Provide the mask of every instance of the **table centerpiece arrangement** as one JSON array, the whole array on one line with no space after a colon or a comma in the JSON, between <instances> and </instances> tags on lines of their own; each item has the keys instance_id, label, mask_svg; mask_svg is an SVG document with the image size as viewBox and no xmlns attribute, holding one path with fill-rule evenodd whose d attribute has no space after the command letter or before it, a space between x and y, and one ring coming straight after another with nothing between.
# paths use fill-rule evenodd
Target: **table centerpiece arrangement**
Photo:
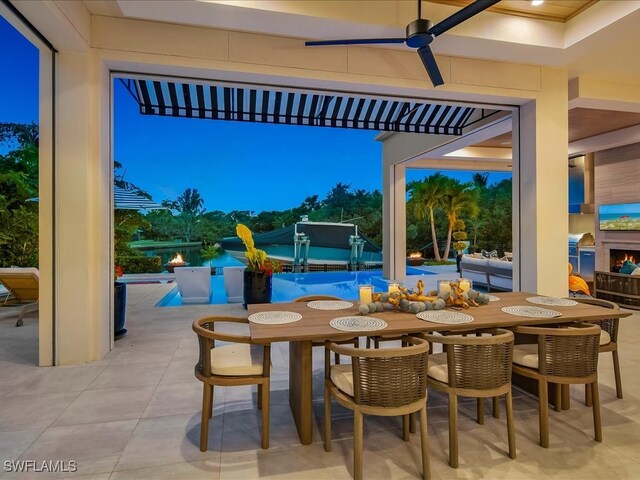
<instances>
[{"instance_id":1,"label":"table centerpiece arrangement","mask_svg":"<svg viewBox=\"0 0 640 480\"><path fill-rule=\"evenodd\" d=\"M460 310L487 304L490 300L490 296L473 289L471 280L463 278L457 280L443 280L439 282L438 290L424 292L424 284L423 280L418 280L416 289L408 289L396 283L389 284L389 292L374 293L371 286L364 286L360 288L360 303L358 310L360 314L365 315L390 309L394 309L405 312L416 313L432 310L441 310L445 308Z\"/></svg>"}]
</instances>

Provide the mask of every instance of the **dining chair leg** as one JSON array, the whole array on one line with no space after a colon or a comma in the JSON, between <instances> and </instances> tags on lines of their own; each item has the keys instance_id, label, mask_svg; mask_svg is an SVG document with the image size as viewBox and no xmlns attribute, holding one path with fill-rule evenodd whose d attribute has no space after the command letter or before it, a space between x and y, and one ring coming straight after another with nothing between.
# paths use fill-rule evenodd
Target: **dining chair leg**
<instances>
[{"instance_id":1,"label":"dining chair leg","mask_svg":"<svg viewBox=\"0 0 640 480\"><path fill-rule=\"evenodd\" d=\"M262 394L263 386L260 384L258 384L257 387L257 408L260 409L262 408Z\"/></svg>"},{"instance_id":2,"label":"dining chair leg","mask_svg":"<svg viewBox=\"0 0 640 480\"><path fill-rule=\"evenodd\" d=\"M599 388L597 380L591 384L592 399L593 405L593 414L595 437L595 441L602 442L601 414L600 409L599 392Z\"/></svg>"},{"instance_id":3,"label":"dining chair leg","mask_svg":"<svg viewBox=\"0 0 640 480\"><path fill-rule=\"evenodd\" d=\"M427 425L427 414L426 403L422 408L419 413L420 417L420 431L421 441L422 457L423 479L428 480L430 477L430 470L428 448Z\"/></svg>"},{"instance_id":4,"label":"dining chair leg","mask_svg":"<svg viewBox=\"0 0 640 480\"><path fill-rule=\"evenodd\" d=\"M200 449L202 452L206 452L208 448L208 437L209 417L209 413L212 409L212 397L213 391L211 385L204 383L203 386L202 414L201 415L200 442Z\"/></svg>"},{"instance_id":5,"label":"dining chair leg","mask_svg":"<svg viewBox=\"0 0 640 480\"><path fill-rule=\"evenodd\" d=\"M449 393L448 397L449 419L449 465L453 468L458 468L458 447L457 424L457 419L458 415L457 410L457 396L453 393Z\"/></svg>"},{"instance_id":6,"label":"dining chair leg","mask_svg":"<svg viewBox=\"0 0 640 480\"><path fill-rule=\"evenodd\" d=\"M339 365L340 363L340 355L338 353L334 353L334 361L336 365Z\"/></svg>"},{"instance_id":7,"label":"dining chair leg","mask_svg":"<svg viewBox=\"0 0 640 480\"><path fill-rule=\"evenodd\" d=\"M269 447L270 415L270 384L268 379L262 386L262 396L261 400L262 418L262 449L268 449Z\"/></svg>"},{"instance_id":8,"label":"dining chair leg","mask_svg":"<svg viewBox=\"0 0 640 480\"><path fill-rule=\"evenodd\" d=\"M512 390L510 389L505 396L506 411L507 419L508 440L509 450L509 457L515 460L516 456L516 450L515 433L514 422L513 409L512 394Z\"/></svg>"},{"instance_id":9,"label":"dining chair leg","mask_svg":"<svg viewBox=\"0 0 640 480\"><path fill-rule=\"evenodd\" d=\"M499 418L500 416L500 405L499 400L501 399L497 396L493 397L492 401L493 407L493 417L495 418Z\"/></svg>"},{"instance_id":10,"label":"dining chair leg","mask_svg":"<svg viewBox=\"0 0 640 480\"><path fill-rule=\"evenodd\" d=\"M539 423L540 445L545 448L549 448L549 439L548 416L548 386L546 380L540 378L538 381L539 419Z\"/></svg>"},{"instance_id":11,"label":"dining chair leg","mask_svg":"<svg viewBox=\"0 0 640 480\"><path fill-rule=\"evenodd\" d=\"M380 337L375 336L373 340L374 342L374 348L379 349L380 347Z\"/></svg>"},{"instance_id":12,"label":"dining chair leg","mask_svg":"<svg viewBox=\"0 0 640 480\"><path fill-rule=\"evenodd\" d=\"M354 480L362 480L363 474L362 470L363 462L362 456L363 454L363 415L360 411L356 410L354 412Z\"/></svg>"},{"instance_id":13,"label":"dining chair leg","mask_svg":"<svg viewBox=\"0 0 640 480\"><path fill-rule=\"evenodd\" d=\"M613 357L614 373L615 377L616 387L617 398L623 399L623 396L621 379L620 366L619 359L617 349L612 352Z\"/></svg>"},{"instance_id":14,"label":"dining chair leg","mask_svg":"<svg viewBox=\"0 0 640 480\"><path fill-rule=\"evenodd\" d=\"M590 407L592 407L592 395L591 384L586 384L585 387L585 406Z\"/></svg>"},{"instance_id":15,"label":"dining chair leg","mask_svg":"<svg viewBox=\"0 0 640 480\"><path fill-rule=\"evenodd\" d=\"M405 441L409 441L409 431L410 415L408 414L402 416L403 432L403 440Z\"/></svg>"},{"instance_id":16,"label":"dining chair leg","mask_svg":"<svg viewBox=\"0 0 640 480\"><path fill-rule=\"evenodd\" d=\"M208 412L208 416L210 419L212 418L213 406L214 386L212 385L211 385L211 398L210 407Z\"/></svg>"},{"instance_id":17,"label":"dining chair leg","mask_svg":"<svg viewBox=\"0 0 640 480\"><path fill-rule=\"evenodd\" d=\"M414 434L416 433L415 416L415 412L409 415L409 430L410 434Z\"/></svg>"},{"instance_id":18,"label":"dining chair leg","mask_svg":"<svg viewBox=\"0 0 640 480\"><path fill-rule=\"evenodd\" d=\"M560 412L562 409L562 389L560 384L555 384L555 391L554 408L556 412Z\"/></svg>"},{"instance_id":19,"label":"dining chair leg","mask_svg":"<svg viewBox=\"0 0 640 480\"><path fill-rule=\"evenodd\" d=\"M484 423L483 398L478 397L476 400L477 418L477 423L481 425L484 425Z\"/></svg>"},{"instance_id":20,"label":"dining chair leg","mask_svg":"<svg viewBox=\"0 0 640 480\"><path fill-rule=\"evenodd\" d=\"M331 396L329 388L326 384L325 386L324 393L324 449L327 453L331 451Z\"/></svg>"}]
</instances>

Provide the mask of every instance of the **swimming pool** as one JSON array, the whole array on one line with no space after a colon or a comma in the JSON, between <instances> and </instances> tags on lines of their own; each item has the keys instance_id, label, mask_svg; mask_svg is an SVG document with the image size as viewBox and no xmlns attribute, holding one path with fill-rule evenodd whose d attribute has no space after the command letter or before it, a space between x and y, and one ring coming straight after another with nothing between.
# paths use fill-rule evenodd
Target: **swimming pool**
<instances>
[{"instance_id":1,"label":"swimming pool","mask_svg":"<svg viewBox=\"0 0 640 480\"><path fill-rule=\"evenodd\" d=\"M272 303L289 302L301 296L314 294L321 295L331 295L346 299L358 299L358 286L363 285L372 285L377 292L387 290L388 280L384 279L381 271L360 271L358 272L338 272L288 273L274 275L273 280ZM209 304L227 304L227 298L224 288L224 279L222 275L212 275L211 280L212 293ZM182 300L176 286L157 303L155 307L177 307L182 305ZM414 287L418 280L424 276L434 275L433 272L407 267L407 273L410 279L407 283L407 287Z\"/></svg>"}]
</instances>

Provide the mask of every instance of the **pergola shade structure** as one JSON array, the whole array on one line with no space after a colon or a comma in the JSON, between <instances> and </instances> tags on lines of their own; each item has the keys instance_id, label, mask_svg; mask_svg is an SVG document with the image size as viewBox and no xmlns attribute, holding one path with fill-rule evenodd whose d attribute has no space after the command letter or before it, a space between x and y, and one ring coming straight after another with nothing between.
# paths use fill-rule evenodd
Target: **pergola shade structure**
<instances>
[{"instance_id":1,"label":"pergola shade structure","mask_svg":"<svg viewBox=\"0 0 640 480\"><path fill-rule=\"evenodd\" d=\"M461 135L464 128L479 119L473 107L398 100L349 96L341 94L325 94L231 86L219 86L201 83L130 79L120 79L139 105L141 114L220 120L331 127L447 135ZM493 110L483 110L481 116L485 117L492 114Z\"/></svg>"}]
</instances>

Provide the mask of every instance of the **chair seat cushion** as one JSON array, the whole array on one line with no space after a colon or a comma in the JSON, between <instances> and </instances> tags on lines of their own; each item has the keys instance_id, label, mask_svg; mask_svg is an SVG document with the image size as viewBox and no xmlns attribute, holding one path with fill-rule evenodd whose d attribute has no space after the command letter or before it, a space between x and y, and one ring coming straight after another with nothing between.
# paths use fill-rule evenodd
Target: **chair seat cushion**
<instances>
[{"instance_id":1,"label":"chair seat cushion","mask_svg":"<svg viewBox=\"0 0 640 480\"><path fill-rule=\"evenodd\" d=\"M429 355L427 375L432 378L440 382L448 384L448 376L447 353L439 353L435 354Z\"/></svg>"},{"instance_id":2,"label":"chair seat cushion","mask_svg":"<svg viewBox=\"0 0 640 480\"><path fill-rule=\"evenodd\" d=\"M339 364L331 366L330 374L330 378L336 387L344 393L352 397L354 396L352 364Z\"/></svg>"},{"instance_id":3,"label":"chair seat cushion","mask_svg":"<svg viewBox=\"0 0 640 480\"><path fill-rule=\"evenodd\" d=\"M211 373L215 375L232 376L238 376L261 375L263 371L263 366L262 361L263 356L262 347L243 343L237 343L213 348L210 355L211 361Z\"/></svg>"},{"instance_id":4,"label":"chair seat cushion","mask_svg":"<svg viewBox=\"0 0 640 480\"><path fill-rule=\"evenodd\" d=\"M515 345L513 352L513 363L523 366L535 369L539 369L538 344L525 344L521 345Z\"/></svg>"},{"instance_id":5,"label":"chair seat cushion","mask_svg":"<svg viewBox=\"0 0 640 480\"><path fill-rule=\"evenodd\" d=\"M606 331L605 330L601 330L600 337L599 345L606 345L611 342L611 338L610 334Z\"/></svg>"}]
</instances>

